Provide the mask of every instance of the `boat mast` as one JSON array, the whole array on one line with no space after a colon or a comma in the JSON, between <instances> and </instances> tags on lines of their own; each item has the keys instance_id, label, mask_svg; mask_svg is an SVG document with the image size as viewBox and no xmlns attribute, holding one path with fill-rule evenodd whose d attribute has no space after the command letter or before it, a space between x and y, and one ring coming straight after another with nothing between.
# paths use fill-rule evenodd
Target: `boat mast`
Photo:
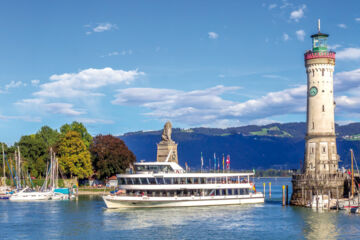
<instances>
[{"instance_id":1,"label":"boat mast","mask_svg":"<svg viewBox=\"0 0 360 240\"><path fill-rule=\"evenodd\" d=\"M353 151L354 150L350 149L351 155L351 196L354 196L354 169L353 162L354 158L353 160L354 156Z\"/></svg>"},{"instance_id":2,"label":"boat mast","mask_svg":"<svg viewBox=\"0 0 360 240\"><path fill-rule=\"evenodd\" d=\"M4 182L4 186L6 186L6 182L5 167L5 156L4 149L4 145L2 142L2 149L3 163L3 174Z\"/></svg>"}]
</instances>

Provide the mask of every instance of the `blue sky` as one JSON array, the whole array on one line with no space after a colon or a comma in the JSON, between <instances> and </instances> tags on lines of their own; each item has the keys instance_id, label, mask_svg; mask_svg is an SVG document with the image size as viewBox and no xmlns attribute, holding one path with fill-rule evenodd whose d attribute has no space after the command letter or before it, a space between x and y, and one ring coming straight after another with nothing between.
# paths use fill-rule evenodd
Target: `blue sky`
<instances>
[{"instance_id":1,"label":"blue sky","mask_svg":"<svg viewBox=\"0 0 360 240\"><path fill-rule=\"evenodd\" d=\"M174 126L183 128L204 126L223 127L280 122L305 121L306 89L306 78L302 53L311 48L310 35L316 32L316 20L321 18L321 31L330 34L329 46L337 52L335 81L336 119L338 123L359 122L360 95L359 91L360 69L360 3L354 0L344 4L339 1L120 1L87 1L4 1L0 10L0 101L0 141L11 143L18 140L21 135L34 133L44 124L58 129L62 124L80 120L87 126L91 134L120 134L130 131L160 129L166 120L171 120Z\"/></svg>"}]
</instances>

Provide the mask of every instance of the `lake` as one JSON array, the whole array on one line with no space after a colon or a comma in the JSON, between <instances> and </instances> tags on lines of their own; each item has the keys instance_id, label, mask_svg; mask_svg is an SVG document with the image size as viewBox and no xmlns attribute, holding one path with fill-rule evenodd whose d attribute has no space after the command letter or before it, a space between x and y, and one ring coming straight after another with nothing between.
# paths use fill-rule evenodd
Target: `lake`
<instances>
[{"instance_id":1,"label":"lake","mask_svg":"<svg viewBox=\"0 0 360 240\"><path fill-rule=\"evenodd\" d=\"M266 181L268 190L268 182L272 182L272 199L267 198L265 204L205 207L146 209L114 210L107 210L100 196L79 196L78 200L70 201L22 202L12 202L4 200L0 201L0 239L106 239L110 238L123 239L328 239L360 239L360 215L354 215L343 212L323 211L317 212L311 209L296 207L282 207L281 202L281 186L287 184L291 188L290 178L266 178L256 180L258 191L262 191L262 183Z\"/></svg>"}]
</instances>

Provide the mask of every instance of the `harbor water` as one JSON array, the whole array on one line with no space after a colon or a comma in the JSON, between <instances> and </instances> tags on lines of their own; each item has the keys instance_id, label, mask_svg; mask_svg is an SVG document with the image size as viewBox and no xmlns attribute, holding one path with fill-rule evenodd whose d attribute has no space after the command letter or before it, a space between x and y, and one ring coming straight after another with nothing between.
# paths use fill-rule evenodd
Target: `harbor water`
<instances>
[{"instance_id":1,"label":"harbor water","mask_svg":"<svg viewBox=\"0 0 360 240\"><path fill-rule=\"evenodd\" d=\"M289 185L291 194L291 183L289 178L264 178L256 180L257 191L263 191L263 182L266 183L266 204L225 206L176 208L112 210L106 209L100 196L81 196L75 201L16 202L12 202L4 200L0 201L0 239L141 239L328 239L360 239L360 215L353 215L346 212L326 211L318 211L304 208L287 206L283 207L281 203L282 185ZM272 186L272 199L268 198L269 182Z\"/></svg>"}]
</instances>

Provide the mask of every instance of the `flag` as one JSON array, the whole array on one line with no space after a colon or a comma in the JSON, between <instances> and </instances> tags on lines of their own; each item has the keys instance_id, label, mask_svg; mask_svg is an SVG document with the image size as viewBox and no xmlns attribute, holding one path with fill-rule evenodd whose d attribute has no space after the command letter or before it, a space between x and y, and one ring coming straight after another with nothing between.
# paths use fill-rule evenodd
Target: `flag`
<instances>
[{"instance_id":1,"label":"flag","mask_svg":"<svg viewBox=\"0 0 360 240\"><path fill-rule=\"evenodd\" d=\"M202 151L201 153L201 169L202 169L204 164L203 160Z\"/></svg>"},{"instance_id":2,"label":"flag","mask_svg":"<svg viewBox=\"0 0 360 240\"><path fill-rule=\"evenodd\" d=\"M186 171L188 171L188 166L186 161L185 164Z\"/></svg>"},{"instance_id":3,"label":"flag","mask_svg":"<svg viewBox=\"0 0 360 240\"><path fill-rule=\"evenodd\" d=\"M223 171L225 168L225 160L224 155L223 153L222 163Z\"/></svg>"},{"instance_id":4,"label":"flag","mask_svg":"<svg viewBox=\"0 0 360 240\"><path fill-rule=\"evenodd\" d=\"M216 153L214 153L214 172L216 169Z\"/></svg>"},{"instance_id":5,"label":"flag","mask_svg":"<svg viewBox=\"0 0 360 240\"><path fill-rule=\"evenodd\" d=\"M226 161L226 168L229 169L230 169L230 156L228 153Z\"/></svg>"},{"instance_id":6,"label":"flag","mask_svg":"<svg viewBox=\"0 0 360 240\"><path fill-rule=\"evenodd\" d=\"M218 159L218 170L220 170L220 159Z\"/></svg>"}]
</instances>

